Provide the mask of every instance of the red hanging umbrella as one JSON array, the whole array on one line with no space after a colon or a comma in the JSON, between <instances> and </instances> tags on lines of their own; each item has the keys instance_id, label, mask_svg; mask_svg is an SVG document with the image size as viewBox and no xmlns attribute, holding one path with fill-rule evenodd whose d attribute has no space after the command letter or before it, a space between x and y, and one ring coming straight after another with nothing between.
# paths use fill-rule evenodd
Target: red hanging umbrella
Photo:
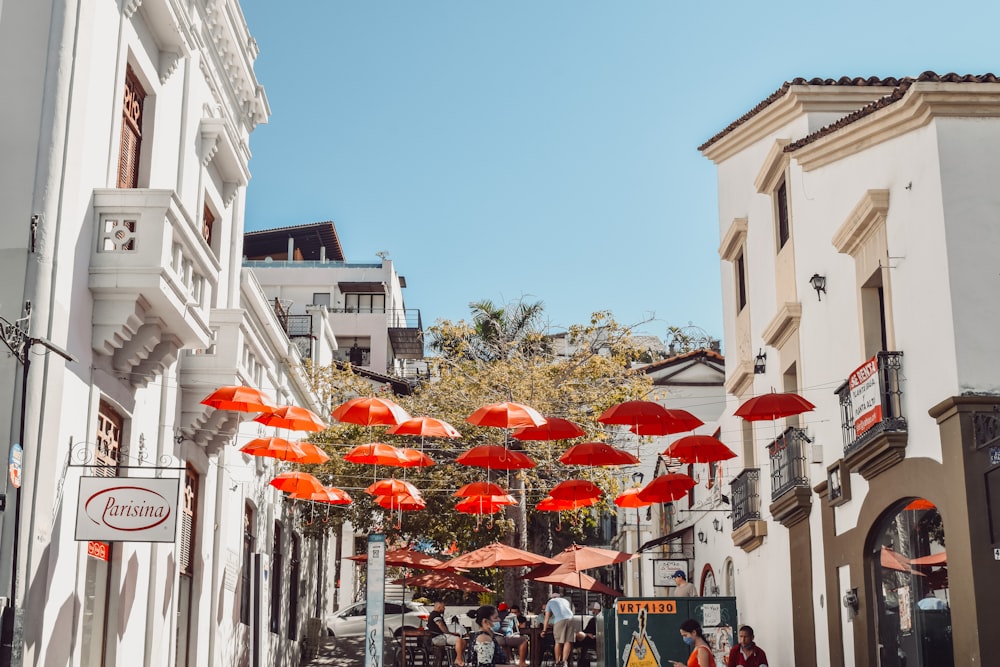
<instances>
[{"instance_id":1,"label":"red hanging umbrella","mask_svg":"<svg viewBox=\"0 0 1000 667\"><path fill-rule=\"evenodd\" d=\"M535 462L528 456L521 452L507 449L501 446L493 445L481 445L466 451L457 458L456 462L463 465L487 468L497 470L525 469L535 467Z\"/></svg>"},{"instance_id":2,"label":"red hanging umbrella","mask_svg":"<svg viewBox=\"0 0 1000 667\"><path fill-rule=\"evenodd\" d=\"M282 438L259 438L250 441L239 449L242 453L254 456L271 458L298 463L306 454L299 444Z\"/></svg>"},{"instance_id":3,"label":"red hanging umbrella","mask_svg":"<svg viewBox=\"0 0 1000 667\"><path fill-rule=\"evenodd\" d=\"M404 480L391 478L377 481L367 487L364 492L374 496L389 496L406 494L416 497L420 497L421 493L414 485Z\"/></svg>"},{"instance_id":4,"label":"red hanging umbrella","mask_svg":"<svg viewBox=\"0 0 1000 667\"><path fill-rule=\"evenodd\" d=\"M430 417L421 416L408 419L386 430L386 434L399 435L405 435L425 437L456 438L460 438L461 434L448 422Z\"/></svg>"},{"instance_id":5,"label":"red hanging umbrella","mask_svg":"<svg viewBox=\"0 0 1000 667\"><path fill-rule=\"evenodd\" d=\"M492 590L467 577L451 571L440 571L436 572L430 572L393 581L393 584L422 588L445 589L478 593L483 592L493 593Z\"/></svg>"},{"instance_id":6,"label":"red hanging umbrella","mask_svg":"<svg viewBox=\"0 0 1000 667\"><path fill-rule=\"evenodd\" d=\"M617 497L613 501L617 506L625 508L633 508L637 509L651 505L655 502L639 499L638 494L641 489L637 487L625 490Z\"/></svg>"},{"instance_id":7,"label":"red hanging umbrella","mask_svg":"<svg viewBox=\"0 0 1000 667\"><path fill-rule=\"evenodd\" d=\"M375 501L378 505L386 509L402 511L413 511L425 509L427 503L420 497L407 494L401 494L392 496L376 496Z\"/></svg>"},{"instance_id":8,"label":"red hanging umbrella","mask_svg":"<svg viewBox=\"0 0 1000 667\"><path fill-rule=\"evenodd\" d=\"M402 448L400 451L406 459L406 463L399 466L400 467L426 467L435 465L435 461L427 455L418 450L410 448Z\"/></svg>"},{"instance_id":9,"label":"red hanging umbrella","mask_svg":"<svg viewBox=\"0 0 1000 667\"><path fill-rule=\"evenodd\" d=\"M467 484L456 491L453 495L457 497L464 497L502 495L506 495L506 491L501 487L494 483L486 481L480 481Z\"/></svg>"},{"instance_id":10,"label":"red hanging umbrella","mask_svg":"<svg viewBox=\"0 0 1000 667\"><path fill-rule=\"evenodd\" d=\"M936 509L936 506L931 502L922 498L916 498L904 507L904 510L925 510Z\"/></svg>"},{"instance_id":11,"label":"red hanging umbrella","mask_svg":"<svg viewBox=\"0 0 1000 667\"><path fill-rule=\"evenodd\" d=\"M559 461L568 465L607 466L627 465L639 463L639 458L625 451L602 442L585 442L573 446L560 456Z\"/></svg>"},{"instance_id":12,"label":"red hanging umbrella","mask_svg":"<svg viewBox=\"0 0 1000 667\"><path fill-rule=\"evenodd\" d=\"M332 416L339 421L367 426L384 425L396 425L411 418L402 407L389 400L376 397L360 397L346 401L333 411Z\"/></svg>"},{"instance_id":13,"label":"red hanging umbrella","mask_svg":"<svg viewBox=\"0 0 1000 667\"><path fill-rule=\"evenodd\" d=\"M352 499L346 491L333 487L323 487L321 491L298 493L300 492L294 492L290 494L292 498L316 502L320 502L337 505L346 505L351 503Z\"/></svg>"},{"instance_id":14,"label":"red hanging umbrella","mask_svg":"<svg viewBox=\"0 0 1000 667\"><path fill-rule=\"evenodd\" d=\"M542 511L569 511L591 506L598 502L599 497L595 496L587 498L571 499L558 499L551 496L547 496L536 505L536 509Z\"/></svg>"},{"instance_id":15,"label":"red hanging umbrella","mask_svg":"<svg viewBox=\"0 0 1000 667\"><path fill-rule=\"evenodd\" d=\"M298 406L283 406L259 415L252 420L268 426L283 428L299 431L307 431L316 432L326 429L326 425L319 417L309 410Z\"/></svg>"},{"instance_id":16,"label":"red hanging umbrella","mask_svg":"<svg viewBox=\"0 0 1000 667\"><path fill-rule=\"evenodd\" d=\"M465 498L455 504L455 510L461 512L471 514L493 514L503 510L503 508L517 502L509 495L507 496L474 496Z\"/></svg>"},{"instance_id":17,"label":"red hanging umbrella","mask_svg":"<svg viewBox=\"0 0 1000 667\"><path fill-rule=\"evenodd\" d=\"M626 425L649 424L654 423L667 417L666 409L658 403L652 401L632 400L614 405L605 410L596 420L601 423L615 425Z\"/></svg>"},{"instance_id":18,"label":"red hanging umbrella","mask_svg":"<svg viewBox=\"0 0 1000 667\"><path fill-rule=\"evenodd\" d=\"M324 487L318 479L310 474L302 472L285 472L279 474L268 483L273 487L285 492L300 494L311 492L321 492Z\"/></svg>"},{"instance_id":19,"label":"red hanging umbrella","mask_svg":"<svg viewBox=\"0 0 1000 667\"><path fill-rule=\"evenodd\" d=\"M445 562L442 568L456 569L465 568L509 567L544 564L550 564L557 565L559 561L500 543L493 543L486 546Z\"/></svg>"},{"instance_id":20,"label":"red hanging umbrella","mask_svg":"<svg viewBox=\"0 0 1000 667\"><path fill-rule=\"evenodd\" d=\"M298 442L297 444L304 454L297 462L307 464L323 463L329 460L329 457L323 449L313 443L305 442Z\"/></svg>"},{"instance_id":21,"label":"red hanging umbrella","mask_svg":"<svg viewBox=\"0 0 1000 667\"><path fill-rule=\"evenodd\" d=\"M504 402L486 405L478 409L466 418L467 422L475 425L502 428L512 428L532 426L540 426L546 423L546 419L534 409L527 405L511 402Z\"/></svg>"},{"instance_id":22,"label":"red hanging umbrella","mask_svg":"<svg viewBox=\"0 0 1000 667\"><path fill-rule=\"evenodd\" d=\"M604 492L595 484L587 480L573 479L560 482L549 492L549 496L558 499L573 500L587 498L596 498L601 496Z\"/></svg>"},{"instance_id":23,"label":"red hanging umbrella","mask_svg":"<svg viewBox=\"0 0 1000 667\"><path fill-rule=\"evenodd\" d=\"M664 456L678 459L683 463L702 463L715 462L735 458L736 454L721 441L711 436L703 435L689 435L674 441L663 453Z\"/></svg>"},{"instance_id":24,"label":"red hanging umbrella","mask_svg":"<svg viewBox=\"0 0 1000 667\"><path fill-rule=\"evenodd\" d=\"M681 409L665 409L666 414L644 423L632 425L629 430L641 436L660 436L691 431L703 425L703 421L689 412Z\"/></svg>"},{"instance_id":25,"label":"red hanging umbrella","mask_svg":"<svg viewBox=\"0 0 1000 667\"><path fill-rule=\"evenodd\" d=\"M200 402L203 404L221 410L228 410L242 412L264 412L274 409L273 402L262 392L254 388L243 386L225 386L216 390Z\"/></svg>"},{"instance_id":26,"label":"red hanging umbrella","mask_svg":"<svg viewBox=\"0 0 1000 667\"><path fill-rule=\"evenodd\" d=\"M795 393L777 393L774 392L748 399L733 413L747 421L774 420L785 417L792 416L813 410L815 407L812 403Z\"/></svg>"},{"instance_id":27,"label":"red hanging umbrella","mask_svg":"<svg viewBox=\"0 0 1000 667\"><path fill-rule=\"evenodd\" d=\"M344 457L345 461L358 464L377 465L384 465L401 467L407 464L408 460L402 452L391 445L383 443L371 443L353 447Z\"/></svg>"},{"instance_id":28,"label":"red hanging umbrella","mask_svg":"<svg viewBox=\"0 0 1000 667\"><path fill-rule=\"evenodd\" d=\"M577 438L585 435L586 431L576 423L565 419L545 416L546 423L540 426L529 426L516 428L511 434L513 438L524 441L546 441Z\"/></svg>"},{"instance_id":29,"label":"red hanging umbrella","mask_svg":"<svg viewBox=\"0 0 1000 667\"><path fill-rule=\"evenodd\" d=\"M685 474L675 473L669 473L656 477L637 493L637 497L641 500L656 503L663 503L672 502L685 496L696 484L693 478Z\"/></svg>"}]
</instances>

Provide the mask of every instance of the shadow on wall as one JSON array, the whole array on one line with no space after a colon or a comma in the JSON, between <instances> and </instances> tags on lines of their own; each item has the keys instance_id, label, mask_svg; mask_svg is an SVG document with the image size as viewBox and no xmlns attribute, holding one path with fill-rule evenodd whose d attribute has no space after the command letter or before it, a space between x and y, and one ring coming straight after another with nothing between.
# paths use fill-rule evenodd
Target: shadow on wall
<instances>
[{"instance_id":1,"label":"shadow on wall","mask_svg":"<svg viewBox=\"0 0 1000 667\"><path fill-rule=\"evenodd\" d=\"M126 630L129 618L135 601L138 569L138 558L135 552L129 559L119 596L119 607L118 630L119 640L123 637Z\"/></svg>"}]
</instances>

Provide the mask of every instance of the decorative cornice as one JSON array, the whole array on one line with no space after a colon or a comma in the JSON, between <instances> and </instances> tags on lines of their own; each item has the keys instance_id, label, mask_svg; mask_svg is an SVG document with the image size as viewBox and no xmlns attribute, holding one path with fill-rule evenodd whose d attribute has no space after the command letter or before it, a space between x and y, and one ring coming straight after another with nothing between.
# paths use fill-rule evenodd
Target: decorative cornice
<instances>
[{"instance_id":1,"label":"decorative cornice","mask_svg":"<svg viewBox=\"0 0 1000 667\"><path fill-rule=\"evenodd\" d=\"M139 8L141 5L143 0L125 0L123 6L123 14L126 19L131 19L131 18Z\"/></svg>"},{"instance_id":2,"label":"decorative cornice","mask_svg":"<svg viewBox=\"0 0 1000 667\"><path fill-rule=\"evenodd\" d=\"M735 396L742 396L754 378L753 365L749 360L741 360L735 368L733 374L725 381L725 387L728 393Z\"/></svg>"},{"instance_id":3,"label":"decorative cornice","mask_svg":"<svg viewBox=\"0 0 1000 667\"><path fill-rule=\"evenodd\" d=\"M908 439L906 431L893 431L880 433L870 441L845 456L844 463L851 472L859 472L866 481L870 481L875 477L901 461L905 458L905 451Z\"/></svg>"},{"instance_id":4,"label":"decorative cornice","mask_svg":"<svg viewBox=\"0 0 1000 667\"><path fill-rule=\"evenodd\" d=\"M790 139L784 138L775 139L774 144L765 159L760 171L755 180L754 185L757 192L761 194L768 194L773 192L778 186L790 160L789 155L783 150L790 143Z\"/></svg>"},{"instance_id":5,"label":"decorative cornice","mask_svg":"<svg viewBox=\"0 0 1000 667\"><path fill-rule=\"evenodd\" d=\"M164 84L176 70L181 58L181 54L175 51L159 51L159 61L158 66L160 83Z\"/></svg>"},{"instance_id":6,"label":"decorative cornice","mask_svg":"<svg viewBox=\"0 0 1000 667\"><path fill-rule=\"evenodd\" d=\"M741 526L732 532L731 536L734 546L741 548L748 553L756 549L762 545L767 534L767 523L762 520L751 520Z\"/></svg>"},{"instance_id":7,"label":"decorative cornice","mask_svg":"<svg viewBox=\"0 0 1000 667\"><path fill-rule=\"evenodd\" d=\"M718 251L721 258L726 261L733 262L738 256L743 247L747 236L748 224L747 218L735 218L726 233L721 243Z\"/></svg>"},{"instance_id":8,"label":"decorative cornice","mask_svg":"<svg viewBox=\"0 0 1000 667\"><path fill-rule=\"evenodd\" d=\"M802 308L799 302L785 302L772 320L765 328L762 334L763 341L768 347L781 348L788 340L794 334L798 331L801 318Z\"/></svg>"},{"instance_id":9,"label":"decorative cornice","mask_svg":"<svg viewBox=\"0 0 1000 667\"><path fill-rule=\"evenodd\" d=\"M202 155L201 162L202 166L207 167L213 159L219 148L219 138L217 134L207 134L203 132L201 150Z\"/></svg>"},{"instance_id":10,"label":"decorative cornice","mask_svg":"<svg viewBox=\"0 0 1000 667\"><path fill-rule=\"evenodd\" d=\"M886 217L889 204L889 190L868 190L848 215L845 221L833 236L832 243L839 252L853 256L870 235Z\"/></svg>"},{"instance_id":11,"label":"decorative cornice","mask_svg":"<svg viewBox=\"0 0 1000 667\"><path fill-rule=\"evenodd\" d=\"M812 503L812 492L808 486L797 486L778 498L769 506L769 510L775 520L782 524L786 529L808 518Z\"/></svg>"}]
</instances>

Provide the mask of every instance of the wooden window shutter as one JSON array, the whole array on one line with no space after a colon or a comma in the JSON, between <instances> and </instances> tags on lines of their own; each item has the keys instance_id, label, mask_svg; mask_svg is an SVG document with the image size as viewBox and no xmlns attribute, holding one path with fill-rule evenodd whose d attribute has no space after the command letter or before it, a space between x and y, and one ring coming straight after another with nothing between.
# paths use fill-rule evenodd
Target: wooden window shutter
<instances>
[{"instance_id":1,"label":"wooden window shutter","mask_svg":"<svg viewBox=\"0 0 1000 667\"><path fill-rule=\"evenodd\" d=\"M209 207L205 205L203 213L202 230L202 235L207 244L211 247L212 243L212 235L215 218Z\"/></svg>"},{"instance_id":2,"label":"wooden window shutter","mask_svg":"<svg viewBox=\"0 0 1000 667\"><path fill-rule=\"evenodd\" d=\"M101 401L99 407L93 471L94 476L113 477L117 476L120 457L123 419L108 403Z\"/></svg>"},{"instance_id":3,"label":"wooden window shutter","mask_svg":"<svg viewBox=\"0 0 1000 667\"><path fill-rule=\"evenodd\" d=\"M198 473L188 464L185 473L185 483L183 493L183 509L181 515L181 529L179 554L180 574L189 577L192 573L192 565L194 561L196 520L198 503Z\"/></svg>"},{"instance_id":4,"label":"wooden window shutter","mask_svg":"<svg viewBox=\"0 0 1000 667\"><path fill-rule=\"evenodd\" d=\"M130 66L126 73L126 82L123 103L123 116L121 138L120 156L117 188L138 188L138 176L141 141L142 115L144 101L146 94Z\"/></svg>"}]
</instances>

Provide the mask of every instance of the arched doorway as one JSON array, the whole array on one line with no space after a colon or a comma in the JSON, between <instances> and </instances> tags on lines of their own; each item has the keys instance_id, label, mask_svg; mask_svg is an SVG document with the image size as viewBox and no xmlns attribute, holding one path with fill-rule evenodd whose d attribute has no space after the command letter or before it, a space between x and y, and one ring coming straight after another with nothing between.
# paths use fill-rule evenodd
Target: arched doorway
<instances>
[{"instance_id":1,"label":"arched doorway","mask_svg":"<svg viewBox=\"0 0 1000 667\"><path fill-rule=\"evenodd\" d=\"M921 498L909 498L896 503L875 526L871 536L869 560L872 571L875 629L878 642L878 664L882 667L949 667L954 665L945 533L941 516L933 503Z\"/></svg>"}]
</instances>

